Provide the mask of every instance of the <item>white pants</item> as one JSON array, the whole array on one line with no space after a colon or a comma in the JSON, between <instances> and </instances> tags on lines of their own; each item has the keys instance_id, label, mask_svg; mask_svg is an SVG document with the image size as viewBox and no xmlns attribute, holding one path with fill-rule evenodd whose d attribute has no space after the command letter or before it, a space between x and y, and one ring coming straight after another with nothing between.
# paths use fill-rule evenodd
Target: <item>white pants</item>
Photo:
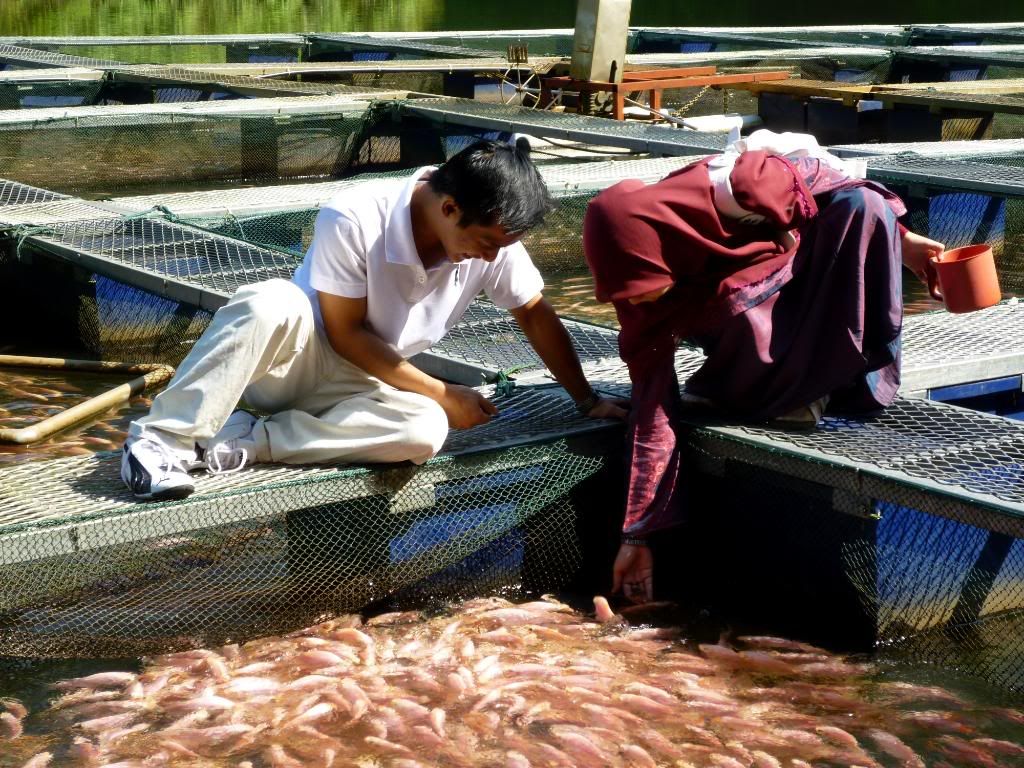
<instances>
[{"instance_id":1,"label":"white pants","mask_svg":"<svg viewBox=\"0 0 1024 768\"><path fill-rule=\"evenodd\" d=\"M128 435L154 437L180 454L184 461L193 461L195 443L203 445L215 436L243 397L253 408L273 414L258 421L252 433L256 444L255 461L293 463L426 461L439 451L447 436L448 421L440 405L428 397L393 388L339 357L316 327L308 298L295 284L277 279L241 288L215 315L211 324L179 367L169 386L154 399L150 413L131 424Z\"/></svg>"}]
</instances>

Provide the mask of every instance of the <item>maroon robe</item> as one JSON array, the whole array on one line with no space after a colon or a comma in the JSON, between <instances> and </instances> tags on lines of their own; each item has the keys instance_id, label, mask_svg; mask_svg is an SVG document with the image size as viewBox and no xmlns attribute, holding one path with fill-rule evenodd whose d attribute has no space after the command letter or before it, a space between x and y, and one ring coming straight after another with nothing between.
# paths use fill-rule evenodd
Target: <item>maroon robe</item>
<instances>
[{"instance_id":1,"label":"maroon robe","mask_svg":"<svg viewBox=\"0 0 1024 768\"><path fill-rule=\"evenodd\" d=\"M766 224L751 226L720 216L714 205L706 161L686 168L649 187L630 180L606 190L591 202L584 223L584 250L595 281L597 298L614 302L620 322L620 353L629 368L633 385L629 433L629 481L624 534L640 537L678 523L677 491L681 461L681 402L673 364L677 342L684 339L702 346L708 359L686 384L686 391L709 398L723 411L748 420L770 419L829 394L839 407L873 410L891 403L899 384L899 345L902 320L900 232L895 217L906 212L900 200L879 185L843 177L810 157L793 162L762 152L746 152L737 159L730 178L734 195L741 208L766 217ZM656 302L631 305L627 298L670 284L674 286ZM792 232L793 238L779 237L782 230Z\"/></svg>"}]
</instances>

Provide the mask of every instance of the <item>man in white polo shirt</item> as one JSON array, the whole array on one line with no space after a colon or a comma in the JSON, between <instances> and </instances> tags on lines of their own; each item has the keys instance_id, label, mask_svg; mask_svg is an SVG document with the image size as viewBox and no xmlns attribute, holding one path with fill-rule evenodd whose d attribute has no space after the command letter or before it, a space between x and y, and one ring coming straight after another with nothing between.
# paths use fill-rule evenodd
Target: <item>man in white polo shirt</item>
<instances>
[{"instance_id":1,"label":"man in white polo shirt","mask_svg":"<svg viewBox=\"0 0 1024 768\"><path fill-rule=\"evenodd\" d=\"M437 380L406 360L433 345L452 328L482 289L500 308L509 309L540 356L587 416L624 418L621 404L598 398L585 379L568 335L541 292L544 282L519 241L528 230L541 223L551 203L543 180L522 149L493 142L478 142L437 168L423 168L408 179L371 182L340 193L318 213L312 245L292 281L274 280L243 287L220 310L147 415L132 423L123 452L121 474L125 483L139 499L183 498L194 489L188 470L235 471L255 462L425 462L441 449L449 428L466 428L487 422L498 409L474 389ZM271 414L261 419L235 407L242 398L255 409Z\"/></svg>"}]
</instances>

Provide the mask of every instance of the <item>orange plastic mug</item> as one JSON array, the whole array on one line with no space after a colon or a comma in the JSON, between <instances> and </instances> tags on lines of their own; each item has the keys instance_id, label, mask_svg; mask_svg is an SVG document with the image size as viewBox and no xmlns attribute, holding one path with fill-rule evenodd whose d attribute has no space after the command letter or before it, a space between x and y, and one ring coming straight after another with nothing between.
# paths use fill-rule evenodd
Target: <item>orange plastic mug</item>
<instances>
[{"instance_id":1,"label":"orange plastic mug","mask_svg":"<svg viewBox=\"0 0 1024 768\"><path fill-rule=\"evenodd\" d=\"M953 313L970 312L997 304L1002 297L991 248L987 245L981 244L952 249L929 259L933 269L929 271L929 291L934 298L943 302L948 310Z\"/></svg>"}]
</instances>

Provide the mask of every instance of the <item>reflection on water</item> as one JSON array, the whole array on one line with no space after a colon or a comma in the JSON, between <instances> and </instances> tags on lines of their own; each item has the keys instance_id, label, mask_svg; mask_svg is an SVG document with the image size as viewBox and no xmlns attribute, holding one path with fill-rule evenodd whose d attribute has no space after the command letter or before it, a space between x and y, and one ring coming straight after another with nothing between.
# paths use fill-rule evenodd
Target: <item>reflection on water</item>
<instances>
[{"instance_id":1,"label":"reflection on water","mask_svg":"<svg viewBox=\"0 0 1024 768\"><path fill-rule=\"evenodd\" d=\"M580 271L545 275L545 295L559 314L570 317L595 323L618 326L614 310L610 304L600 304L594 299L593 284L590 274L585 269ZM932 299L925 286L906 272L903 286L905 314L911 315L941 309L942 304Z\"/></svg>"},{"instance_id":2,"label":"reflection on water","mask_svg":"<svg viewBox=\"0 0 1024 768\"><path fill-rule=\"evenodd\" d=\"M130 376L115 377L108 375L81 373L68 374L34 369L0 368L0 427L18 429L29 427L124 383ZM130 421L148 412L151 401L149 397L140 396L104 413L101 417L82 426L66 430L47 440L27 445L0 442L0 466L37 459L66 457L120 449Z\"/></svg>"},{"instance_id":3,"label":"reflection on water","mask_svg":"<svg viewBox=\"0 0 1024 768\"><path fill-rule=\"evenodd\" d=\"M324 31L519 29L569 27L574 23L576 0L556 0L519 6L470 0L284 0L176 0L4 0L0 5L0 29L4 35L149 35ZM728 3L681 3L676 0L632 0L631 22L636 25L725 25L734 26L832 24L889 24L1011 20L1019 15L1019 0L993 0L967 8L961 0L909 0L896 4L882 0L863 0L857 3L815 4L811 15L807 4Z\"/></svg>"}]
</instances>

